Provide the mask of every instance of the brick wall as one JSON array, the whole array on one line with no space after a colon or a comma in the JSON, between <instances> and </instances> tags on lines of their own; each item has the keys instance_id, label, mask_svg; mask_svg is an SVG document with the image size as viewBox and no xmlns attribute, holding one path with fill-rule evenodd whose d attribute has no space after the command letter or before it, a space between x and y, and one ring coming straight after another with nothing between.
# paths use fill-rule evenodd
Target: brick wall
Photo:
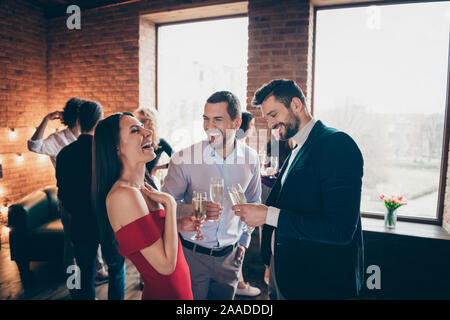
<instances>
[{"instance_id":1,"label":"brick wall","mask_svg":"<svg viewBox=\"0 0 450 320\"><path fill-rule=\"evenodd\" d=\"M0 155L3 170L3 177L0 181L0 205L3 205L6 198L11 201L15 201L24 195L40 187L54 183L54 171L49 159L40 157L28 151L26 141L32 136L35 129L44 115L49 111L47 103L47 55L46 36L47 22L44 16L42 9L26 1L21 0L15 1L8 0L0 2L0 38L1 42L0 59ZM47 134L53 132L59 124L51 124L47 130ZM17 137L10 139L9 133L10 129L14 129ZM19 162L19 154L23 154L23 161Z\"/></svg>"},{"instance_id":2,"label":"brick wall","mask_svg":"<svg viewBox=\"0 0 450 320\"><path fill-rule=\"evenodd\" d=\"M248 72L247 95L247 105L250 106L251 100L256 90L263 84L275 78L287 78L295 80L307 96L310 91L311 81L308 81L308 70L312 61L307 49L312 45L312 35L308 31L312 9L308 1L270 0L256 0L250 1L248 10L249 20ZM266 123L261 117L260 109L250 107L249 111L255 115L257 128L267 129Z\"/></svg>"},{"instance_id":3,"label":"brick wall","mask_svg":"<svg viewBox=\"0 0 450 320\"><path fill-rule=\"evenodd\" d=\"M69 30L66 26L67 15L49 20L48 35L48 96L49 106L56 108L62 105L73 96L94 100L100 102L104 108L105 114L121 111L132 111L139 106L139 53L139 17L136 7L132 5L126 5L99 9L94 9L81 12L81 29Z\"/></svg>"}]
</instances>

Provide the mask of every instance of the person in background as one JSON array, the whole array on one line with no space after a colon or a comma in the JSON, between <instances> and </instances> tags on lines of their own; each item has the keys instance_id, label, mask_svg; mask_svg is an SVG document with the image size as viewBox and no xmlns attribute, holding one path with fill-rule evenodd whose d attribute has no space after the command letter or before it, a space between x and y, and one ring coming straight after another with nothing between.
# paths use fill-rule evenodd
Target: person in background
<instances>
[{"instance_id":1,"label":"person in background","mask_svg":"<svg viewBox=\"0 0 450 320\"><path fill-rule=\"evenodd\" d=\"M66 104L63 111L55 111L50 113L45 116L33 135L28 142L28 149L32 152L48 155L54 167L56 167L56 157L61 149L76 140L80 134L80 129L77 123L79 107L85 100L77 98L71 98ZM67 127L64 129L51 134L45 139L43 138L47 124L53 120L59 120Z\"/></svg>"},{"instance_id":2,"label":"person in background","mask_svg":"<svg viewBox=\"0 0 450 320\"><path fill-rule=\"evenodd\" d=\"M168 173L165 179L162 191L169 193L177 200L177 211L178 217L191 216L193 212L192 202L194 195L194 191L204 192L210 190L211 178L223 179L224 187L223 198L221 202L206 201L206 222L201 230L203 239L194 239L195 232L181 231L181 241L186 259L189 265L192 282L194 300L232 300L235 295L240 270L245 253L250 243L252 230L246 229L244 225L231 209L232 203L226 188L239 183L245 193L247 203L260 203L261 186L258 157L256 151L236 140L235 135L241 124L241 110L239 101L233 93L226 91L219 91L211 95L205 103L203 115L203 128L209 140L199 142L174 154L171 159Z\"/></svg>"},{"instance_id":3,"label":"person in background","mask_svg":"<svg viewBox=\"0 0 450 320\"><path fill-rule=\"evenodd\" d=\"M236 133L236 139L244 144L248 136L256 135L255 119L252 113L248 112L242 112L242 122L240 127ZM236 290L236 295L249 296L257 296L262 292L259 288L251 286L250 284L245 282L243 276L242 267L239 274L239 279L238 284Z\"/></svg>"},{"instance_id":4,"label":"person in background","mask_svg":"<svg viewBox=\"0 0 450 320\"><path fill-rule=\"evenodd\" d=\"M134 112L135 117L143 124L145 128L153 132L152 141L153 146L156 157L151 161L146 164L146 180L152 187L156 189L160 189L160 181L156 177L156 172L161 169L167 169L169 164L169 163L162 164L158 165L158 161L163 153L166 153L169 158L173 155L173 149L165 139L159 137L158 123L157 114L157 110L150 108L143 108L141 107Z\"/></svg>"},{"instance_id":5,"label":"person in background","mask_svg":"<svg viewBox=\"0 0 450 320\"><path fill-rule=\"evenodd\" d=\"M44 117L41 123L37 128L34 134L27 142L29 151L49 156L54 167L56 167L56 158L61 149L77 140L80 134L80 127L78 121L79 106L87 100L74 97L67 101L63 111L55 111L48 114ZM69 266L74 264L74 258L73 245L71 242L69 234L71 217L68 212L58 202L58 209L61 214L61 219L64 230L64 245L63 264L66 270ZM107 280L108 274L105 268L100 249L99 249L96 262L96 279L97 283L101 283ZM67 127L64 129L51 134L45 139L43 138L48 122L53 120L59 120Z\"/></svg>"},{"instance_id":6,"label":"person in background","mask_svg":"<svg viewBox=\"0 0 450 320\"><path fill-rule=\"evenodd\" d=\"M103 116L103 111L99 102L87 101L80 106L79 113L79 121L81 133L76 141L62 149L57 157L56 166L56 174L58 190L58 197L64 207L72 216L70 235L73 242L76 262L80 270L80 287L73 290L73 298L79 300L95 300L95 282L96 258L99 245L99 231L97 221L92 202L92 145L94 130L98 122ZM124 258L119 255L112 242L102 244L103 255L108 265L109 279L108 298L116 300L124 298L125 272Z\"/></svg>"},{"instance_id":7,"label":"person in background","mask_svg":"<svg viewBox=\"0 0 450 320\"><path fill-rule=\"evenodd\" d=\"M159 190L161 187L161 183L156 176L156 172L161 169L165 169L168 168L168 163L160 165L157 165L162 154L165 152L169 158L173 155L173 150L169 144L165 139L159 137L158 130L159 132L158 120L157 116L158 114L156 109L151 108L141 107L134 111L134 115L144 126L148 130L152 131L152 146L154 150L156 157L152 160L146 163L145 178L146 182L151 185L153 189ZM141 291L144 286L144 282L141 275L140 285Z\"/></svg>"},{"instance_id":8,"label":"person in background","mask_svg":"<svg viewBox=\"0 0 450 320\"><path fill-rule=\"evenodd\" d=\"M256 135L255 119L252 113L248 112L242 112L242 122L240 127L236 132L236 139L244 143L246 142L247 137Z\"/></svg>"},{"instance_id":9,"label":"person in background","mask_svg":"<svg viewBox=\"0 0 450 320\"><path fill-rule=\"evenodd\" d=\"M156 157L153 147L151 131L147 129L130 113L115 113L99 123L95 131L94 146L95 153L94 172L95 182L93 187L96 211L102 242L117 243L120 254L130 259L142 276L145 283L141 299L192 300L192 293L189 269L184 256L177 230L194 230L201 226L192 215L178 221L176 217L177 204L171 195L153 189L150 185L145 183L145 165Z\"/></svg>"}]
</instances>

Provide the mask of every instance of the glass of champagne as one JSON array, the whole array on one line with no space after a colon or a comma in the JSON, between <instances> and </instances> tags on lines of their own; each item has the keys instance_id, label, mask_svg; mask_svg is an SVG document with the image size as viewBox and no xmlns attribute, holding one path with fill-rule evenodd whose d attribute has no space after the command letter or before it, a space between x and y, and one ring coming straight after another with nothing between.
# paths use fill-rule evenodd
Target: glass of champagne
<instances>
[{"instance_id":1,"label":"glass of champagne","mask_svg":"<svg viewBox=\"0 0 450 320\"><path fill-rule=\"evenodd\" d=\"M247 202L244 191L243 189L239 183L238 184L234 184L230 187L228 187L228 192L233 205L242 204L248 203ZM254 229L254 227L248 227L246 223L244 221L243 230L245 232L250 231L251 233Z\"/></svg>"},{"instance_id":2,"label":"glass of champagne","mask_svg":"<svg viewBox=\"0 0 450 320\"><path fill-rule=\"evenodd\" d=\"M196 219L201 221L205 219L206 217L207 194L206 192L200 192L194 191L192 202L193 206L193 214ZM189 239L194 240L202 240L206 239L206 237L199 233L200 229L198 229L195 235L194 235Z\"/></svg>"},{"instance_id":3,"label":"glass of champagne","mask_svg":"<svg viewBox=\"0 0 450 320\"><path fill-rule=\"evenodd\" d=\"M259 155L258 153L260 164L260 170L263 175L265 172L266 157L266 153L263 149L263 151L260 151Z\"/></svg>"},{"instance_id":4,"label":"glass of champagne","mask_svg":"<svg viewBox=\"0 0 450 320\"><path fill-rule=\"evenodd\" d=\"M221 204L222 198L223 200L224 188L224 181L222 178L218 177L213 177L212 179L211 177L210 188L210 195L211 201Z\"/></svg>"}]
</instances>

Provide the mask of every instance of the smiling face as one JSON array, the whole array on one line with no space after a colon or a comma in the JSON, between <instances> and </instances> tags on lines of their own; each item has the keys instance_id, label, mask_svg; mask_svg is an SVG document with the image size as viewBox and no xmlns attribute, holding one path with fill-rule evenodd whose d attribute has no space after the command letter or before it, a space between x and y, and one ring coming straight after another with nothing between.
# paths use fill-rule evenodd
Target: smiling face
<instances>
[{"instance_id":1,"label":"smiling face","mask_svg":"<svg viewBox=\"0 0 450 320\"><path fill-rule=\"evenodd\" d=\"M301 102L298 98L293 98L291 102L291 108L286 108L284 104L273 97L275 96L270 96L263 102L261 106L263 113L264 118L267 120L269 129L279 130L278 131L281 140L287 140L295 135L298 131L300 127L301 123L300 117L295 114L298 110L299 107L303 108L303 105L297 107L296 103ZM295 102L294 99L298 99Z\"/></svg>"},{"instance_id":2,"label":"smiling face","mask_svg":"<svg viewBox=\"0 0 450 320\"><path fill-rule=\"evenodd\" d=\"M133 166L139 163L146 163L152 160L156 157L152 144L152 131L144 128L143 124L133 117L125 115L120 120L119 146L118 151L118 155L123 164L127 163Z\"/></svg>"},{"instance_id":3,"label":"smiling face","mask_svg":"<svg viewBox=\"0 0 450 320\"><path fill-rule=\"evenodd\" d=\"M206 103L204 110L203 119L203 124L206 135L207 134L210 145L214 148L220 148L231 142L235 140L235 134L236 130L240 127L242 119L238 116L236 119L232 120L227 110L227 102L220 102L218 103Z\"/></svg>"},{"instance_id":4,"label":"smiling face","mask_svg":"<svg viewBox=\"0 0 450 320\"><path fill-rule=\"evenodd\" d=\"M150 119L147 118L144 113L140 112L134 114L138 121L142 123L146 129L152 130L151 126L151 122Z\"/></svg>"}]
</instances>

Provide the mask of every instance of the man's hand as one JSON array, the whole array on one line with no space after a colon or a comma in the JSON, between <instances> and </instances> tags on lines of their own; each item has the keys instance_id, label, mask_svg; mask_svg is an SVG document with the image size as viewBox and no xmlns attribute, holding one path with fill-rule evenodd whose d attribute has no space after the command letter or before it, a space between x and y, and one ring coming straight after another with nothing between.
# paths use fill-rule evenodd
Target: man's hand
<instances>
[{"instance_id":1,"label":"man's hand","mask_svg":"<svg viewBox=\"0 0 450 320\"><path fill-rule=\"evenodd\" d=\"M245 222L249 227L253 227L260 226L266 223L268 207L264 205L260 204L238 204L240 205L235 205L231 208L233 209L235 214L241 218L241 221Z\"/></svg>"},{"instance_id":2,"label":"man's hand","mask_svg":"<svg viewBox=\"0 0 450 320\"><path fill-rule=\"evenodd\" d=\"M237 259L239 262L243 260L245 255L246 249L246 247L240 244L238 246L238 252Z\"/></svg>"},{"instance_id":3,"label":"man's hand","mask_svg":"<svg viewBox=\"0 0 450 320\"><path fill-rule=\"evenodd\" d=\"M178 226L178 230L183 231L198 231L202 226L203 220L196 219L194 216L186 216L177 220L178 224L176 225Z\"/></svg>"},{"instance_id":4,"label":"man's hand","mask_svg":"<svg viewBox=\"0 0 450 320\"><path fill-rule=\"evenodd\" d=\"M223 208L220 204L215 202L207 201L206 211L207 209L206 216L207 216L206 219L209 220L217 220L219 219L221 214L222 214Z\"/></svg>"}]
</instances>

